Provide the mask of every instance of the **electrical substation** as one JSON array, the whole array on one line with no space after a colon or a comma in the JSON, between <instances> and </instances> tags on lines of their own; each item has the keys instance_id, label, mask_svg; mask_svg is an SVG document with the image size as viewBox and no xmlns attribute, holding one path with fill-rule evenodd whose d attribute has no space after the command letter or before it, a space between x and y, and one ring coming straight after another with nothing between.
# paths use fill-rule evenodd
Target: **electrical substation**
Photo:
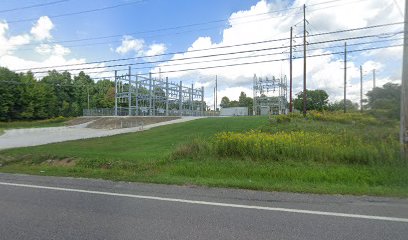
<instances>
[{"instance_id":1,"label":"electrical substation","mask_svg":"<svg viewBox=\"0 0 408 240\"><path fill-rule=\"evenodd\" d=\"M280 78L272 77L270 78L266 77L262 78L254 75L253 82L253 115L271 115L288 114L287 88L287 79L285 75Z\"/></svg>"},{"instance_id":2,"label":"electrical substation","mask_svg":"<svg viewBox=\"0 0 408 240\"><path fill-rule=\"evenodd\" d=\"M128 74L118 75L115 70L115 106L113 115L118 116L203 116L205 107L204 100L204 88L194 88L194 84L188 85L183 85L182 80L178 83L171 82L167 77L165 79L153 77L152 73L145 75L131 74L130 68Z\"/></svg>"}]
</instances>

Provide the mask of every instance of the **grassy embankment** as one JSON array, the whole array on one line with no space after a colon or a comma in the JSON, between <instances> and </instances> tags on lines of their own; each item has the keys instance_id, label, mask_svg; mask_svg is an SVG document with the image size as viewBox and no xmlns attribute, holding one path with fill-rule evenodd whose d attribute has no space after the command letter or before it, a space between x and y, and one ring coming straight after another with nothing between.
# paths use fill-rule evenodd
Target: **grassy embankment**
<instances>
[{"instance_id":1,"label":"grassy embankment","mask_svg":"<svg viewBox=\"0 0 408 240\"><path fill-rule=\"evenodd\" d=\"M384 124L369 116L357 114L345 115L324 115L313 113L306 119L296 115L289 117L283 116L269 120L265 117L210 118L155 128L145 132L119 135L110 137L67 142L34 147L7 150L0 152L1 172L13 172L48 175L101 178L105 179L173 184L195 184L199 185L267 190L322 193L359 194L408 197L408 164L399 158L398 123Z\"/></svg>"},{"instance_id":2,"label":"grassy embankment","mask_svg":"<svg viewBox=\"0 0 408 240\"><path fill-rule=\"evenodd\" d=\"M64 126L66 121L70 120L71 118L58 117L56 118L49 119L43 120L23 121L19 121L5 122L0 121L0 135L5 132L3 131L9 129L28 128L34 128L49 127L53 127Z\"/></svg>"}]
</instances>

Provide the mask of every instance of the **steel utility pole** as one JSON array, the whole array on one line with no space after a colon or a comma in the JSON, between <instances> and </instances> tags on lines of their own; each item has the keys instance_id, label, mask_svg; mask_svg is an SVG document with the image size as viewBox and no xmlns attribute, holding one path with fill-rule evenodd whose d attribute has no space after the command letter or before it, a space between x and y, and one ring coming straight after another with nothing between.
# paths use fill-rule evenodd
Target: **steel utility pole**
<instances>
[{"instance_id":1,"label":"steel utility pole","mask_svg":"<svg viewBox=\"0 0 408 240\"><path fill-rule=\"evenodd\" d=\"M347 42L345 42L344 47L344 103L343 101L344 108L344 112L345 114L347 110L346 105L346 95L347 79Z\"/></svg>"},{"instance_id":2,"label":"steel utility pole","mask_svg":"<svg viewBox=\"0 0 408 240\"><path fill-rule=\"evenodd\" d=\"M361 64L360 67L360 111L363 112L363 70Z\"/></svg>"},{"instance_id":3,"label":"steel utility pole","mask_svg":"<svg viewBox=\"0 0 408 240\"><path fill-rule=\"evenodd\" d=\"M218 85L217 80L217 76L216 74L215 85L215 110L217 110L218 100L217 91L218 93Z\"/></svg>"},{"instance_id":4,"label":"steel utility pole","mask_svg":"<svg viewBox=\"0 0 408 240\"><path fill-rule=\"evenodd\" d=\"M213 99L214 103L214 113L216 110L216 102L215 97L216 93L215 95L216 91L216 88L214 87Z\"/></svg>"},{"instance_id":5,"label":"steel utility pole","mask_svg":"<svg viewBox=\"0 0 408 240\"><path fill-rule=\"evenodd\" d=\"M129 66L128 71L128 85L129 83L128 88L128 114L129 116L133 115L131 113L131 104L132 106L131 101L131 66Z\"/></svg>"},{"instance_id":6,"label":"steel utility pole","mask_svg":"<svg viewBox=\"0 0 408 240\"><path fill-rule=\"evenodd\" d=\"M373 88L377 87L376 86L376 82L375 84L376 78L376 69L373 69Z\"/></svg>"},{"instance_id":7,"label":"steel utility pole","mask_svg":"<svg viewBox=\"0 0 408 240\"><path fill-rule=\"evenodd\" d=\"M291 109L293 108L292 105L293 104L292 101L292 72L293 68L292 63L292 47L293 31L293 27L291 27L290 30L290 56L289 60L290 64L290 99L289 110L290 112L294 111Z\"/></svg>"},{"instance_id":8,"label":"steel utility pole","mask_svg":"<svg viewBox=\"0 0 408 240\"><path fill-rule=\"evenodd\" d=\"M118 114L118 105L117 98L118 94L117 83L118 85L117 78L117 70L115 70L115 75L114 73L115 77L115 106L114 113L116 117Z\"/></svg>"},{"instance_id":9,"label":"steel utility pole","mask_svg":"<svg viewBox=\"0 0 408 240\"><path fill-rule=\"evenodd\" d=\"M403 157L407 159L408 153L408 103L408 46L408 38L407 40L408 27L407 23L408 19L408 0L405 0L405 12L404 35L403 59L402 72L401 95L401 104L400 127L400 132L401 152Z\"/></svg>"},{"instance_id":10,"label":"steel utility pole","mask_svg":"<svg viewBox=\"0 0 408 240\"><path fill-rule=\"evenodd\" d=\"M306 7L305 3L303 7L304 19L303 18L304 26L304 63L304 70L303 74L304 79L303 80L304 84L303 99L303 115L306 116L307 106L306 108L307 104L306 81L306 44Z\"/></svg>"}]
</instances>

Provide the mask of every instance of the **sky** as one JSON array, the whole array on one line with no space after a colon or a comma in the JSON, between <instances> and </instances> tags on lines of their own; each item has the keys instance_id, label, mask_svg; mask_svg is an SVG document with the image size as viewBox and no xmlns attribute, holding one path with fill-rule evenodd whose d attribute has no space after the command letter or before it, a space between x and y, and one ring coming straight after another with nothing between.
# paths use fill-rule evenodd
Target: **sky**
<instances>
[{"instance_id":1,"label":"sky","mask_svg":"<svg viewBox=\"0 0 408 240\"><path fill-rule=\"evenodd\" d=\"M343 99L344 67L344 41L348 43L347 88L347 98L359 103L360 94L360 65L363 69L363 93L373 89L373 70L376 69L376 85L381 86L387 82L400 83L401 76L403 24L369 28L378 25L403 22L404 0L204 0L45 0L2 0L0 11L0 66L24 72L30 69L39 79L48 69L68 70L75 75L81 70L95 78L112 78L115 69L122 73L130 64L133 73L144 74L151 72L158 77L168 77L170 81L179 82L205 88L205 100L209 106L213 105L213 91L216 75L218 80L218 104L224 95L236 101L241 91L252 97L252 84L254 75L264 78L289 76L289 45L290 28L293 27L294 44L293 79L293 93L297 93L303 90L303 38L303 5L306 4L307 54L307 64L307 89L323 89L330 94L330 102ZM331 32L365 27L366 29L327 34ZM237 65L226 67L215 66Z\"/></svg>"}]
</instances>

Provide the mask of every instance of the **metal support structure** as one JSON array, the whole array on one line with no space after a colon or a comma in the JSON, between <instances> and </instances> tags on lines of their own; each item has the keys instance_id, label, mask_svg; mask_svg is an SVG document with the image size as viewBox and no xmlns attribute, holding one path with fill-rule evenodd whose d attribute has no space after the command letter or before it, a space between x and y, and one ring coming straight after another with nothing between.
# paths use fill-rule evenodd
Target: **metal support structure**
<instances>
[{"instance_id":1,"label":"metal support structure","mask_svg":"<svg viewBox=\"0 0 408 240\"><path fill-rule=\"evenodd\" d=\"M361 64L360 67L360 111L363 112L363 70Z\"/></svg>"},{"instance_id":2,"label":"metal support structure","mask_svg":"<svg viewBox=\"0 0 408 240\"><path fill-rule=\"evenodd\" d=\"M135 100L136 98L135 105L135 115L138 116L139 114L139 110L138 112L139 106L138 102L139 104L138 98L139 94L139 90L138 75L134 76L136 77L135 86Z\"/></svg>"},{"instance_id":3,"label":"metal support structure","mask_svg":"<svg viewBox=\"0 0 408 240\"><path fill-rule=\"evenodd\" d=\"M179 90L179 115L182 116L182 109L183 109L182 105L183 101L182 86L182 81L180 81Z\"/></svg>"},{"instance_id":4,"label":"metal support structure","mask_svg":"<svg viewBox=\"0 0 408 240\"><path fill-rule=\"evenodd\" d=\"M306 50L307 52L306 45L306 6L304 3L303 9L303 13L304 17L303 21L304 25L304 37L303 35L304 44L303 42L304 48L304 59L303 80L303 115L306 116L307 110L307 97L306 78L306 72L307 74L306 67Z\"/></svg>"},{"instance_id":5,"label":"metal support structure","mask_svg":"<svg viewBox=\"0 0 408 240\"><path fill-rule=\"evenodd\" d=\"M204 116L204 110L205 112L204 105L204 88L202 85L201 90L201 116Z\"/></svg>"},{"instance_id":6,"label":"metal support structure","mask_svg":"<svg viewBox=\"0 0 408 240\"><path fill-rule=\"evenodd\" d=\"M170 115L169 114L169 99L170 98L166 97L166 116ZM169 88L168 77L166 77L166 96L169 96Z\"/></svg>"},{"instance_id":7,"label":"metal support structure","mask_svg":"<svg viewBox=\"0 0 408 240\"><path fill-rule=\"evenodd\" d=\"M408 0L405 0L405 12L404 35L403 59L402 68L401 96L400 127L400 133L401 153L402 157L407 159L408 157L408 99L408 40L407 36L408 32L408 27L407 23L408 19Z\"/></svg>"},{"instance_id":8,"label":"metal support structure","mask_svg":"<svg viewBox=\"0 0 408 240\"><path fill-rule=\"evenodd\" d=\"M217 97L218 91L218 78L216 74L215 85L215 111L217 111L218 101L218 95Z\"/></svg>"},{"instance_id":9,"label":"metal support structure","mask_svg":"<svg viewBox=\"0 0 408 240\"><path fill-rule=\"evenodd\" d=\"M149 110L149 114L150 116L154 115L152 113L152 100L153 96L152 89L152 73L149 73L149 108L148 112Z\"/></svg>"},{"instance_id":10,"label":"metal support structure","mask_svg":"<svg viewBox=\"0 0 408 240\"><path fill-rule=\"evenodd\" d=\"M288 109L287 92L287 80L285 75L283 78L274 78L276 77L268 78L261 78L254 75L253 96L253 111L254 115L267 115L271 114L275 115L282 114L286 114Z\"/></svg>"},{"instance_id":11,"label":"metal support structure","mask_svg":"<svg viewBox=\"0 0 408 240\"><path fill-rule=\"evenodd\" d=\"M128 115L131 116L132 114L131 108L132 104L132 98L131 96L132 92L131 85L132 87L131 80L131 68L129 65L128 74L128 109L129 107Z\"/></svg>"},{"instance_id":12,"label":"metal support structure","mask_svg":"<svg viewBox=\"0 0 408 240\"><path fill-rule=\"evenodd\" d=\"M344 100L343 104L344 106L344 112L345 114L347 110L346 103L346 96L347 80L347 44L345 41L344 48Z\"/></svg>"},{"instance_id":13,"label":"metal support structure","mask_svg":"<svg viewBox=\"0 0 408 240\"><path fill-rule=\"evenodd\" d=\"M292 112L293 110L293 106L292 90L293 88L292 83L293 79L292 81L293 73L292 75L293 70L293 66L292 62L293 58L292 46L293 38L293 27L291 27L290 30L290 55L289 59L290 67L290 75L289 73L290 79L290 86L289 107L289 112Z\"/></svg>"},{"instance_id":14,"label":"metal support structure","mask_svg":"<svg viewBox=\"0 0 408 240\"><path fill-rule=\"evenodd\" d=\"M373 88L377 87L376 86L376 69L373 69Z\"/></svg>"},{"instance_id":15,"label":"metal support structure","mask_svg":"<svg viewBox=\"0 0 408 240\"><path fill-rule=\"evenodd\" d=\"M118 85L117 76L117 70L115 70L115 100L114 115L117 116L118 114L118 87L117 83Z\"/></svg>"},{"instance_id":16,"label":"metal support structure","mask_svg":"<svg viewBox=\"0 0 408 240\"><path fill-rule=\"evenodd\" d=\"M117 70L115 73L115 115L125 116L123 115L162 116L180 116L184 115L199 116L203 115L205 110L204 97L204 89L200 87L194 90L194 84L190 86L183 86L182 82L178 84L169 81L168 77L160 79L156 78L152 72L147 75L132 75L130 67L129 70L125 75L118 75Z\"/></svg>"}]
</instances>

